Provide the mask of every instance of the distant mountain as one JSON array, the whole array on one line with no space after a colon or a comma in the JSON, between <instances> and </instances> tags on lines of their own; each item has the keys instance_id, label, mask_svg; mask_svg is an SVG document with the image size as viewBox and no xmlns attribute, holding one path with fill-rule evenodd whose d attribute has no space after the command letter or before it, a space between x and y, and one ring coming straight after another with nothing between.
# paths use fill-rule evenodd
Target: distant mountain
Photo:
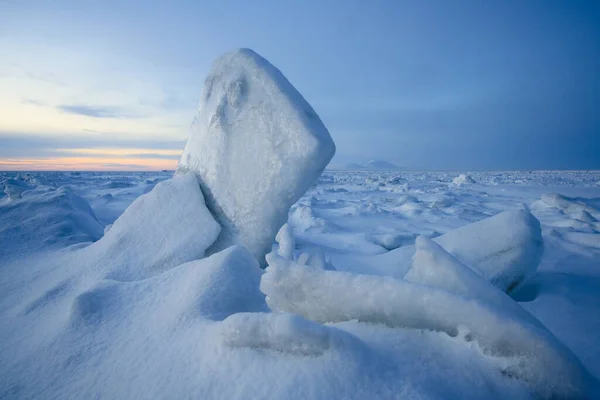
<instances>
[{"instance_id":1,"label":"distant mountain","mask_svg":"<svg viewBox=\"0 0 600 400\"><path fill-rule=\"evenodd\" d=\"M390 162L383 160L371 160L364 163L351 162L347 163L340 162L327 165L327 170L334 170L357 171L391 171L402 170L404 169Z\"/></svg>"},{"instance_id":2,"label":"distant mountain","mask_svg":"<svg viewBox=\"0 0 600 400\"><path fill-rule=\"evenodd\" d=\"M371 160L364 164L363 165L364 169L371 170L385 170L387 171L392 170L396 170L400 169L398 166L392 163L382 160Z\"/></svg>"},{"instance_id":3,"label":"distant mountain","mask_svg":"<svg viewBox=\"0 0 600 400\"><path fill-rule=\"evenodd\" d=\"M360 170L364 169L364 166L360 164L354 163L349 163L344 166L340 169L355 170Z\"/></svg>"},{"instance_id":4,"label":"distant mountain","mask_svg":"<svg viewBox=\"0 0 600 400\"><path fill-rule=\"evenodd\" d=\"M339 170L364 171L387 171L400 170L401 168L394 164L383 160L372 160L362 164L356 163L351 163L341 166L331 166L330 169Z\"/></svg>"}]
</instances>

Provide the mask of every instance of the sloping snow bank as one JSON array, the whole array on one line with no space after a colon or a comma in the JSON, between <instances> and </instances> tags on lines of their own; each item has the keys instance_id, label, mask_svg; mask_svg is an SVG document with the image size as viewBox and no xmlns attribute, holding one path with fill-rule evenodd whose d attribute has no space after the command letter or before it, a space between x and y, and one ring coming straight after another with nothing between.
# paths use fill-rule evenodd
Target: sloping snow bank
<instances>
[{"instance_id":1,"label":"sloping snow bank","mask_svg":"<svg viewBox=\"0 0 600 400\"><path fill-rule=\"evenodd\" d=\"M316 180L335 153L335 146L325 126L312 108L280 71L259 55L248 49L239 49L218 57L206 79L201 98L177 172L192 171L198 175L209 208L223 228L220 237L208 254L224 249L233 244L244 244L262 264L277 232L287 219L290 206L296 202Z\"/></svg>"},{"instance_id":2,"label":"sloping snow bank","mask_svg":"<svg viewBox=\"0 0 600 400\"><path fill-rule=\"evenodd\" d=\"M144 280L128 282L98 279L94 281L73 279L67 281L71 286L41 298L35 308L25 305L16 297L10 305L5 298L0 304L11 307L11 329L0 331L2 361L0 365L0 398L55 398L68 399L97 398L215 398L230 385L228 377L235 365L219 366L217 338L212 335L219 321L235 313L268 311L263 296L258 287L262 271L251 254L244 247L234 246L210 257L180 265ZM70 268L62 263L54 268L64 274L63 267L74 273L81 273L81 268Z\"/></svg>"},{"instance_id":3,"label":"sloping snow bank","mask_svg":"<svg viewBox=\"0 0 600 400\"><path fill-rule=\"evenodd\" d=\"M206 207L196 176L190 173L180 175L157 184L152 191L136 199L114 223L103 238L86 249L86 259L99 265L106 266L112 271L107 277L118 280L131 280L142 279L185 262L203 258L207 248L214 243L221 229Z\"/></svg>"},{"instance_id":4,"label":"sloping snow bank","mask_svg":"<svg viewBox=\"0 0 600 400\"><path fill-rule=\"evenodd\" d=\"M447 290L393 278L324 270L298 265L271 252L267 257L269 265L261 281L261 291L267 295L267 303L273 311L294 313L318 322L338 322L352 320L384 324L391 326L442 331L454 336L466 330L465 338L476 341L486 354L497 357L506 357L506 363L500 371L523 381L536 394L545 398L556 396L565 398L582 396L586 393L589 376L576 357L538 322L525 316L525 312L514 313L514 306L506 306L507 300L499 300L499 296L487 300L460 296ZM481 289L471 281L468 291L473 295ZM450 286L465 293L465 286L461 289L456 282ZM457 280L464 284L469 278Z\"/></svg>"}]
</instances>

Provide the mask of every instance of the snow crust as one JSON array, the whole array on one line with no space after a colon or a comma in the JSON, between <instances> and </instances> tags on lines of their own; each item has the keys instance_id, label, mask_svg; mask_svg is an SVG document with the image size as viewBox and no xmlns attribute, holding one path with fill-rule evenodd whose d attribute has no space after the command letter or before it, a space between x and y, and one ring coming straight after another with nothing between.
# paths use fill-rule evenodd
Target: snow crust
<instances>
[{"instance_id":1,"label":"snow crust","mask_svg":"<svg viewBox=\"0 0 600 400\"><path fill-rule=\"evenodd\" d=\"M192 171L198 175L209 208L223 228L221 234L208 253L213 253L234 244L244 244L262 264L280 227L286 222L288 210L316 180L335 153L335 146L327 130L316 113L280 71L259 55L248 49L239 49L226 54L216 60L205 82L197 112L176 173Z\"/></svg>"},{"instance_id":2,"label":"snow crust","mask_svg":"<svg viewBox=\"0 0 600 400\"><path fill-rule=\"evenodd\" d=\"M227 318L221 325L221 339L226 346L234 347L245 347L255 349L266 349L306 356L318 356L334 347L342 350L346 347L363 347L362 342L353 336L337 329L324 326L302 318L296 315L290 314L256 313L238 313Z\"/></svg>"}]
</instances>

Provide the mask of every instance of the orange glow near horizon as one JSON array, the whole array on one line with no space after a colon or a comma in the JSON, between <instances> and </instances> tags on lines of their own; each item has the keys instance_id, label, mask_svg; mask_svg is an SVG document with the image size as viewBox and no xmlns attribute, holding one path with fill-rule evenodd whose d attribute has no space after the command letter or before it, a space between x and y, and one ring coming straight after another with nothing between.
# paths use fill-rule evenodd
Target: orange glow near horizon
<instances>
[{"instance_id":1,"label":"orange glow near horizon","mask_svg":"<svg viewBox=\"0 0 600 400\"><path fill-rule=\"evenodd\" d=\"M178 161L173 159L151 158L113 157L57 157L55 158L44 158L12 159L8 158L0 159L0 171L144 171L173 170L176 168Z\"/></svg>"},{"instance_id":2,"label":"orange glow near horizon","mask_svg":"<svg viewBox=\"0 0 600 400\"><path fill-rule=\"evenodd\" d=\"M61 148L53 149L56 152L79 155L96 156L110 156L114 157L125 156L148 155L178 156L180 156L183 150L159 149L133 148Z\"/></svg>"}]
</instances>

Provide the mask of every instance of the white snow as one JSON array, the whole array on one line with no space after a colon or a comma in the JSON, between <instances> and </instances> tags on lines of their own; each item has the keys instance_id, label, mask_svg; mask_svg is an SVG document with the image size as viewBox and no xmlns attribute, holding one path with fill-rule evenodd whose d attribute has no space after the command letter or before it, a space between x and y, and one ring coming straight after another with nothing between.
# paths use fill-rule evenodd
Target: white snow
<instances>
[{"instance_id":1,"label":"white snow","mask_svg":"<svg viewBox=\"0 0 600 400\"><path fill-rule=\"evenodd\" d=\"M16 196L11 194L0 200L0 259L18 256L43 249L62 247L82 242L89 242L99 239L103 234L103 227L86 201L75 193L67 186L56 188L40 187L35 189L21 192Z\"/></svg>"},{"instance_id":2,"label":"white snow","mask_svg":"<svg viewBox=\"0 0 600 400\"><path fill-rule=\"evenodd\" d=\"M232 347L245 347L257 349L266 349L307 356L317 356L321 355L332 347L344 348L359 347L363 346L359 340L353 336L334 328L330 328L304 319L296 315L290 314L256 313L238 313L227 318L221 325L221 339L225 345Z\"/></svg>"},{"instance_id":3,"label":"white snow","mask_svg":"<svg viewBox=\"0 0 600 400\"><path fill-rule=\"evenodd\" d=\"M239 49L226 54L216 60L205 82L198 108L177 172L192 171L198 175L209 207L223 228L220 237L210 251L215 252L234 244L244 244L262 264L279 228L286 222L288 210L316 180L334 154L335 146L327 130L313 109L287 80L279 70L253 51L246 49Z\"/></svg>"},{"instance_id":4,"label":"white snow","mask_svg":"<svg viewBox=\"0 0 600 400\"><path fill-rule=\"evenodd\" d=\"M214 243L221 229L206 207L202 193L193 173L179 175L171 179L158 183L151 192L137 198L112 225L103 238L86 249L86 260L101 265L106 265L111 271L108 276L118 280L133 280L152 275L185 262L204 257L205 250Z\"/></svg>"},{"instance_id":5,"label":"white snow","mask_svg":"<svg viewBox=\"0 0 600 400\"><path fill-rule=\"evenodd\" d=\"M273 244L272 266L263 273L253 255L241 246L233 246L202 259L219 228L205 206L195 178L164 173L0 173L0 398L87 398L366 399L478 399L599 398L600 341L594 333L600 331L600 234L600 172L471 172L476 185L453 186L454 172L326 172L291 209L286 229ZM490 271L527 270L525 260L542 240L544 248L539 264L509 295L491 283L476 266L488 254ZM23 190L10 197L2 190L15 179ZM438 240L446 236L459 252L453 255ZM274 310L270 309L260 288L261 280ZM541 225L540 242L535 220L524 209L529 209ZM122 213L134 200L147 192L132 209ZM476 251L472 264L463 259Z\"/></svg>"},{"instance_id":6,"label":"white snow","mask_svg":"<svg viewBox=\"0 0 600 400\"><path fill-rule=\"evenodd\" d=\"M396 327L442 331L454 336L463 331L467 341L475 340L485 355L506 358L506 363L501 369L502 373L519 379L535 393L544 398L555 396L566 398L578 398L586 393L590 377L575 356L532 317L523 317L524 312L517 314L512 311L515 306L502 307L505 303L494 298L493 303L473 297L476 292L477 284L470 283L469 297L457 296L447 291L388 277L352 274L347 272L329 271L298 265L271 252L267 257L269 265L261 281L261 289L267 296L267 303L272 310L297 314L318 322L339 322L353 320ZM466 278L456 279L449 285L464 293Z\"/></svg>"},{"instance_id":7,"label":"white snow","mask_svg":"<svg viewBox=\"0 0 600 400\"><path fill-rule=\"evenodd\" d=\"M543 251L543 243L539 221L529 212L525 210L515 210L501 213L489 218L461 227L435 239L441 246L465 264L476 270L485 278L504 291L510 291L535 271L540 261Z\"/></svg>"},{"instance_id":8,"label":"white snow","mask_svg":"<svg viewBox=\"0 0 600 400\"><path fill-rule=\"evenodd\" d=\"M535 271L543 253L543 243L539 221L528 211L522 209L507 211L455 229L433 239L437 243L463 263L477 272L485 279L504 291L510 291ZM414 246L405 246L380 255L360 257L344 255L334 256L333 263L336 268L356 272L402 277L410 268L411 259L415 252Z\"/></svg>"},{"instance_id":9,"label":"white snow","mask_svg":"<svg viewBox=\"0 0 600 400\"><path fill-rule=\"evenodd\" d=\"M473 299L507 311L511 314L525 320L529 323L540 326L542 325L505 293L496 287L470 268L461 263L438 244L423 236L419 236L416 241L416 250L413 258L412 267L404 277L407 281L445 290L462 297Z\"/></svg>"}]
</instances>

